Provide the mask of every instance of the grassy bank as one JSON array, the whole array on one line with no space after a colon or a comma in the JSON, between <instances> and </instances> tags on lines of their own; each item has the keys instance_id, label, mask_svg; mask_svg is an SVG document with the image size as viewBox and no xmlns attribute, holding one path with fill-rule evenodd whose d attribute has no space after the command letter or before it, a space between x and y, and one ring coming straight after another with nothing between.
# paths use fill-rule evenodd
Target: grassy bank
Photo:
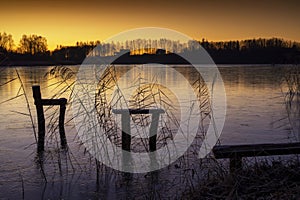
<instances>
[{"instance_id":1,"label":"grassy bank","mask_svg":"<svg viewBox=\"0 0 300 200\"><path fill-rule=\"evenodd\" d=\"M248 164L238 171L231 175L229 172L220 173L216 176L211 176L197 186L194 191L190 191L185 195L184 199L300 199L300 164L298 156L287 161L285 160L261 161L254 164ZM223 171L219 169L219 172Z\"/></svg>"}]
</instances>

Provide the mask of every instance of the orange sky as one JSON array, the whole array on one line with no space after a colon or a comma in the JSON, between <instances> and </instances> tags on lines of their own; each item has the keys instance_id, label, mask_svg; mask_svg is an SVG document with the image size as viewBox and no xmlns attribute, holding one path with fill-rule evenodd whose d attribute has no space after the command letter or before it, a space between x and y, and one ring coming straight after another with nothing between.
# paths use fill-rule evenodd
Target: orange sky
<instances>
[{"instance_id":1,"label":"orange sky","mask_svg":"<svg viewBox=\"0 0 300 200\"><path fill-rule=\"evenodd\" d=\"M23 34L36 34L41 35L47 38L49 49L54 49L58 44L67 45L73 45L78 41L104 40L109 37L122 31L134 28L149 26L154 27L162 27L176 30L196 39L206 38L211 41L255 38L262 37L278 37L287 39L300 41L300 1L294 0L277 1L265 0L255 1L237 0L185 1L181 0L165 1L161 0L143 1L130 1L112 0L103 2L94 0L64 0L25 0L21 1L13 0L0 3L0 15L1 19L0 28L0 32L6 32L12 34L16 45Z\"/></svg>"}]
</instances>

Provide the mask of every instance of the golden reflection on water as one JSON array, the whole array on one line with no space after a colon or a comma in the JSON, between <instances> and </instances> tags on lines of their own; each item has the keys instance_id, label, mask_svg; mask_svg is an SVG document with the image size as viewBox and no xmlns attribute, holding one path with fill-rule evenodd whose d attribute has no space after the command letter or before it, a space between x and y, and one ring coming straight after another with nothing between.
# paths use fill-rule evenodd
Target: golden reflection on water
<instances>
[{"instance_id":1,"label":"golden reflection on water","mask_svg":"<svg viewBox=\"0 0 300 200\"><path fill-rule=\"evenodd\" d=\"M220 68L226 91L227 101L227 115L225 125L221 137L222 144L244 143L284 142L289 141L287 127L285 126L278 128L280 124L273 123L287 114L281 92L282 88L286 89L286 86L280 84L280 73L276 72L272 66L225 66ZM26 102L22 96L0 105L0 159L5 164L1 166L4 178L15 184L11 191L9 187L10 194L20 191L20 179L19 174L15 171L22 171L22 175L26 181L26 187L33 187L33 190L38 190L38 197L42 189L40 182L34 182L41 179L39 170L31 169L34 162L33 153L35 150L34 139L29 118L21 114L16 113L11 111L28 113ZM35 109L31 91L31 86L35 84L41 85L43 98L50 98L60 90L63 85L59 85L59 78L45 77L45 75L52 67L18 67L18 71L23 82L35 123L36 123ZM18 94L21 85L19 80L15 80L6 84L5 83L17 77L14 68L0 68L0 102L4 101L14 97ZM175 71L167 72L161 68L160 74L165 85L171 86L179 89L184 88L181 82L178 81L178 71L192 84L197 77L192 69L181 66L177 66ZM75 130L67 126L66 129L69 144L72 148L75 159L79 158L80 163L87 164L90 168L90 160L86 161L82 158L83 153L78 150L78 143L74 142L75 134ZM124 79L119 79L119 84L128 84L138 75L138 71L133 71ZM119 67L120 73L119 78L128 71L128 67ZM71 119L72 115L71 110L67 110L67 118ZM179 96L184 97L187 92L183 89ZM51 193L54 189L48 185L47 191ZM88 181L84 180L81 184L89 186ZM71 67L76 72L80 66ZM52 167L58 166L52 163L49 168L53 171ZM68 97L69 94L61 94L60 97ZM88 179L91 177L80 177L77 181L85 178ZM49 116L52 112L47 112L45 116ZM58 175L57 179L61 180L62 176ZM57 148L49 148L50 152ZM56 183L56 187L61 185Z\"/></svg>"},{"instance_id":2,"label":"golden reflection on water","mask_svg":"<svg viewBox=\"0 0 300 200\"><path fill-rule=\"evenodd\" d=\"M254 141L256 138L250 139L247 137L243 139L244 135L251 134L257 135L257 132L263 132L263 136L259 133L259 138L266 141L270 138L278 139L282 134L282 130L276 130L269 124L285 114L281 90L286 86L280 84L280 77L276 71L272 66L230 66L221 66L220 70L225 86L228 106L226 123L222 135L223 141L243 142ZM59 79L51 77L45 77L45 75L52 67L17 67L21 79L25 87L26 93L32 110L34 115L34 108L31 90L31 86L36 84L41 85L43 98L50 98L57 93L62 85L57 84ZM173 71L168 72L164 69L160 69L160 77L164 84L180 89L180 95L185 96L188 91L179 88L184 88L181 82L178 81L178 71L188 80L190 84L197 78L195 71L190 68L182 66L176 66ZM26 103L23 96L7 103L0 104L1 112L7 115L1 115L0 120L0 124L6 124L10 121L20 120L18 127L29 123L25 116L21 116L11 112L12 110L27 113ZM0 80L0 96L1 102L14 97L19 93L23 93L20 91L20 81L17 79L9 83L3 84L17 77L14 68L1 69ZM130 82L138 75L138 71L134 70L118 84L127 84L126 81ZM131 66L119 66L118 77L120 77L133 67ZM76 72L80 66L72 66L71 68ZM59 96L68 98L69 94L62 94ZM5 129L6 125L0 128ZM271 131L275 132L272 136Z\"/></svg>"}]
</instances>

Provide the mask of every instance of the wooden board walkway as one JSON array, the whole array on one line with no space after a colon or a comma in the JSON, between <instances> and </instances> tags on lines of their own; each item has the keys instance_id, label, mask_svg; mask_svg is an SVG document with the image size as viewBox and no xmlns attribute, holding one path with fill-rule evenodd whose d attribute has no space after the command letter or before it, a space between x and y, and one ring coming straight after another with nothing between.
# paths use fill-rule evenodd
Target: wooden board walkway
<instances>
[{"instance_id":1,"label":"wooden board walkway","mask_svg":"<svg viewBox=\"0 0 300 200\"><path fill-rule=\"evenodd\" d=\"M213 153L216 159L222 159L229 158L230 160L230 171L233 172L238 169L242 167L242 158L245 157L271 156L278 155L300 154L300 142L296 142L298 143L280 143L260 144L256 144L234 145L219 145L214 147L213 149Z\"/></svg>"}]
</instances>

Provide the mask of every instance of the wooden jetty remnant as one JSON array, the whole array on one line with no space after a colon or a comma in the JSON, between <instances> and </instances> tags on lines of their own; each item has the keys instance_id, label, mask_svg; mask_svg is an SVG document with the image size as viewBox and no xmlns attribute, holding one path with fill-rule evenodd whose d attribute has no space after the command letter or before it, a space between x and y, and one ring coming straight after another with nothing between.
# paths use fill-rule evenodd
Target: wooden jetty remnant
<instances>
[{"instance_id":1,"label":"wooden jetty remnant","mask_svg":"<svg viewBox=\"0 0 300 200\"><path fill-rule=\"evenodd\" d=\"M36 85L38 86L32 86L33 96L36 107L38 123L38 140L37 149L38 153L43 152L44 150L45 130L45 120L43 106L49 106L58 105L60 106L59 123L59 131L61 143L62 148L66 148L67 144L67 142L65 134L64 123L67 100L66 98L54 99L42 99L41 95L40 86Z\"/></svg>"},{"instance_id":2,"label":"wooden jetty remnant","mask_svg":"<svg viewBox=\"0 0 300 200\"><path fill-rule=\"evenodd\" d=\"M130 132L131 134L130 125L130 115L137 114L151 114L151 122L150 129L149 134L150 132L149 139L149 148L150 152L152 152L156 151L156 146L157 134L159 118L160 114L166 112L162 109L114 109L111 111L115 114L121 114L122 134L122 149L130 152L131 144L131 137Z\"/></svg>"},{"instance_id":3,"label":"wooden jetty remnant","mask_svg":"<svg viewBox=\"0 0 300 200\"><path fill-rule=\"evenodd\" d=\"M300 154L300 142L296 142L298 143L280 143L260 144L256 144L234 145L219 145L214 147L213 149L213 153L216 159L222 159L229 158L230 160L230 172L232 173L236 171L237 169L241 169L242 165L242 158L245 157L271 156L278 155Z\"/></svg>"}]
</instances>

